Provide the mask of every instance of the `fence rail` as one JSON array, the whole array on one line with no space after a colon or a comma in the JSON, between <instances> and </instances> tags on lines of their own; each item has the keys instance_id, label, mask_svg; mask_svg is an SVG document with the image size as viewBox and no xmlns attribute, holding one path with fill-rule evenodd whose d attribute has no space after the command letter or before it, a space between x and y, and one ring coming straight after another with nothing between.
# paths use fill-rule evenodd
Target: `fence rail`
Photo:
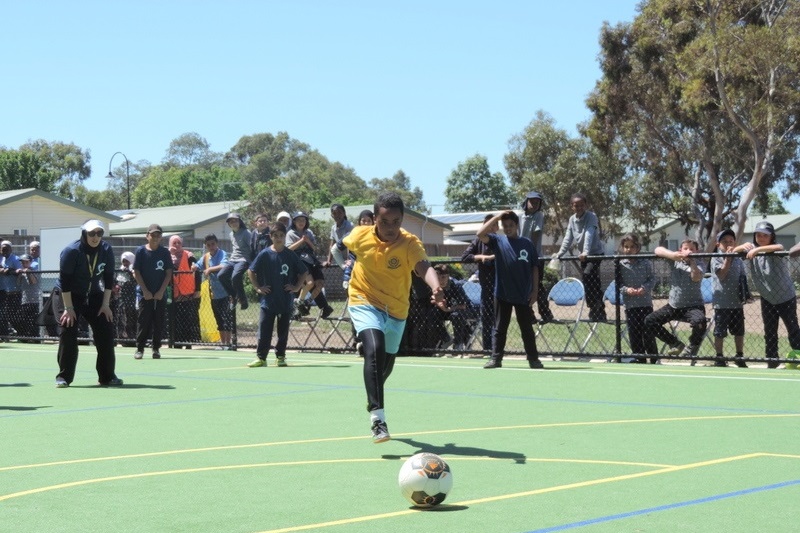
<instances>
[{"instance_id":1,"label":"fence rail","mask_svg":"<svg viewBox=\"0 0 800 533\"><path fill-rule=\"evenodd\" d=\"M704 301L701 307L706 325L697 353L690 357L670 354L672 346L658 341L656 354L634 350L642 331L631 332L630 309L626 311L619 289L621 285L621 263L626 256L589 257L599 264L599 287L583 286L583 263L573 258L562 260L558 270L546 269L541 289L546 292L552 319L534 324L540 356L604 358L610 361L629 361L637 356L655 360L667 358L715 362L715 312L707 289L713 283L707 267L702 286ZM458 285L465 301L464 309L452 314L445 314L434 307L424 284L415 281L410 298L410 310L400 355L440 355L483 358L490 353L492 310L488 304L481 305L481 289L474 264L448 261L452 284ZM218 339L215 320L206 296L195 301L169 301L165 344L174 347L200 346L221 349L255 348L257 343L259 312L256 295L247 284L252 305L246 310L234 309L234 328L231 345L223 346ZM305 351L356 352L356 341L346 307L346 292L342 287L342 272L338 267L324 269L326 294L335 312L324 320L314 306L307 317L292 321L288 349ZM37 272L37 289L26 292L20 282L20 291L8 291L0 311L0 338L22 342L52 342L58 339L58 327L37 325L36 318L54 287L58 276L56 271ZM755 290L749 268L745 268L749 290L742 304L745 325L742 354L745 361L765 361L766 353L764 324L777 319L762 311L762 295ZM135 337L136 301L129 289L116 288L112 301L118 345L134 346ZM652 261L654 279L652 293L653 307L656 311L668 303L674 262L641 253L637 258ZM663 325L682 343L688 345L691 331L689 324L679 320L670 320ZM778 360L786 363L792 350L787 327L779 320ZM605 321L589 319L588 292L600 292ZM522 354L522 343L517 324L513 320L508 335L506 354ZM785 262L794 285L791 289L796 296L800 275L800 261L788 258L785 253L777 255ZM737 355L733 337L724 338L722 354L728 362ZM582 291L581 298L564 291L574 290L560 280L575 279ZM721 254L697 254L698 259L705 263ZM84 342L91 338L87 325L80 336ZM542 317L538 304L534 307L536 316Z\"/></svg>"}]
</instances>

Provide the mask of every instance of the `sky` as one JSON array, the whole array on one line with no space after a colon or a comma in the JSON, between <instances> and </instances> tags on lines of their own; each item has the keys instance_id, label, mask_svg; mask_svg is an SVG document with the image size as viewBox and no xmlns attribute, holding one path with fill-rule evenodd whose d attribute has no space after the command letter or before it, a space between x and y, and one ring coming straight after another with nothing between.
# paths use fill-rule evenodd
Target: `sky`
<instances>
[{"instance_id":1,"label":"sky","mask_svg":"<svg viewBox=\"0 0 800 533\"><path fill-rule=\"evenodd\" d=\"M75 1L34 0L4 3L0 48L6 75L0 89L0 146L16 148L31 139L71 142L91 152L92 176L86 185L95 190L105 189L110 160L119 151L131 161L161 162L172 139L192 131L207 139L213 151L226 153L243 135L284 132L351 168L365 181L404 171L434 214L444 212L446 179L459 163L476 154L486 155L491 171L505 173L503 162L511 136L522 132L540 110L552 115L558 127L576 135L576 125L591 117L584 101L599 77L598 38L603 24L633 21L637 0L574 0L566 3L535 0L461 0L384 2L343 0L197 0ZM125 162L116 155L114 168Z\"/></svg>"}]
</instances>

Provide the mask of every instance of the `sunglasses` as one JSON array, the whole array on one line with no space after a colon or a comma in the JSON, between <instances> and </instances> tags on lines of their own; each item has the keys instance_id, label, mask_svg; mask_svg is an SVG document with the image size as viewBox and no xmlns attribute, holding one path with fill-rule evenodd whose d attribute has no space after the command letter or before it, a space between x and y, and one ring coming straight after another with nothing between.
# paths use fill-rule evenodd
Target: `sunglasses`
<instances>
[{"instance_id":1,"label":"sunglasses","mask_svg":"<svg viewBox=\"0 0 800 533\"><path fill-rule=\"evenodd\" d=\"M101 237L104 235L104 231L102 230L95 230L97 231L93 231L87 232L87 236L90 237Z\"/></svg>"}]
</instances>

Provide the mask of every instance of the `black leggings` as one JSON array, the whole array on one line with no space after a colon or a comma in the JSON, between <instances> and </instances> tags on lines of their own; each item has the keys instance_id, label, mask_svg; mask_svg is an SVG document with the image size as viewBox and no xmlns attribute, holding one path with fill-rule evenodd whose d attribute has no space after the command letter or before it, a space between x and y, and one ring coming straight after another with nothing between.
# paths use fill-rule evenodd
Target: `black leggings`
<instances>
[{"instance_id":1,"label":"black leggings","mask_svg":"<svg viewBox=\"0 0 800 533\"><path fill-rule=\"evenodd\" d=\"M364 358L363 374L368 403L367 408L369 412L384 408L384 385L393 369L396 354L387 354L385 348L385 337L383 331L376 329L368 329L358 333L358 339L362 343Z\"/></svg>"}]
</instances>

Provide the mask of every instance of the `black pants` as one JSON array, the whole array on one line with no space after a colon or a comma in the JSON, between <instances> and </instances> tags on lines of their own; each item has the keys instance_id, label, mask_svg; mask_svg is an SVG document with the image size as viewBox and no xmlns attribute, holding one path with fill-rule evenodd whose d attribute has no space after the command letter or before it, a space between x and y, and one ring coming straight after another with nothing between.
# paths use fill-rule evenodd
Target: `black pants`
<instances>
[{"instance_id":1,"label":"black pants","mask_svg":"<svg viewBox=\"0 0 800 533\"><path fill-rule=\"evenodd\" d=\"M97 315L102 305L103 293L92 293L89 297L87 302L83 302L73 296L73 304L76 318L84 317L91 327L95 346L97 353L96 369L99 383L105 384L116 378L115 369L114 325L112 321L108 321L104 315ZM59 368L58 378L62 378L71 384L74 379L78 357L78 319L71 326L61 328L57 359ZM55 317L61 318L64 306L59 293L54 292L52 297L57 298L54 304Z\"/></svg>"},{"instance_id":2,"label":"black pants","mask_svg":"<svg viewBox=\"0 0 800 533\"><path fill-rule=\"evenodd\" d=\"M658 354L658 350L654 335L648 333L648 329L645 323L645 318L654 312L652 306L645 307L625 308L625 313L628 329L628 335L630 342L632 353L638 355L644 354L653 355Z\"/></svg>"},{"instance_id":3,"label":"black pants","mask_svg":"<svg viewBox=\"0 0 800 533\"><path fill-rule=\"evenodd\" d=\"M362 342L364 355L363 377L367 396L367 412L384 408L384 385L393 369L396 354L387 354L385 348L385 337L383 331L376 329L367 329L358 334L358 340Z\"/></svg>"},{"instance_id":4,"label":"black pants","mask_svg":"<svg viewBox=\"0 0 800 533\"><path fill-rule=\"evenodd\" d=\"M672 347L679 343L679 339L662 325L672 320L688 321L692 329L689 340L690 345L699 347L703 340L706 331L707 325L705 314L705 309L703 306L680 308L675 308L668 304L646 317L645 324L650 335L656 337Z\"/></svg>"},{"instance_id":5,"label":"black pants","mask_svg":"<svg viewBox=\"0 0 800 533\"><path fill-rule=\"evenodd\" d=\"M582 274L585 293L585 301L589 309L589 319L592 321L606 321L605 305L603 301L603 290L601 285L600 270L602 262L599 260L588 260L582 263Z\"/></svg>"},{"instance_id":6,"label":"black pants","mask_svg":"<svg viewBox=\"0 0 800 533\"><path fill-rule=\"evenodd\" d=\"M277 320L277 336L275 346L275 353L277 357L285 357L290 327L291 311L277 315L262 307L260 310L260 318L258 332L257 357L265 361L271 347L271 342L276 320Z\"/></svg>"},{"instance_id":7,"label":"black pants","mask_svg":"<svg viewBox=\"0 0 800 533\"><path fill-rule=\"evenodd\" d=\"M771 304L761 297L761 308L762 320L764 325L765 341L765 354L767 358L778 358L778 337L779 319L783 321L787 331L791 349L800 349L800 326L798 325L797 310L797 300L794 298L780 304Z\"/></svg>"},{"instance_id":8,"label":"black pants","mask_svg":"<svg viewBox=\"0 0 800 533\"><path fill-rule=\"evenodd\" d=\"M493 332L495 321L494 296L494 287L493 284L491 286L481 285L481 301L480 316L482 332L482 349L488 351L492 351L493 336Z\"/></svg>"},{"instance_id":9,"label":"black pants","mask_svg":"<svg viewBox=\"0 0 800 533\"><path fill-rule=\"evenodd\" d=\"M152 335L152 347L153 351L158 351L162 344L162 338L165 318L166 300L162 298L161 300L148 300L142 299L139 303L139 311L137 323L137 328L136 347L137 351L143 351L148 341Z\"/></svg>"},{"instance_id":10,"label":"black pants","mask_svg":"<svg viewBox=\"0 0 800 533\"><path fill-rule=\"evenodd\" d=\"M249 266L248 261L240 261L233 263L229 263L222 268L218 274L218 279L229 295L235 297L240 303L246 301L246 294L244 288L244 277Z\"/></svg>"},{"instance_id":11,"label":"black pants","mask_svg":"<svg viewBox=\"0 0 800 533\"><path fill-rule=\"evenodd\" d=\"M502 361L507 337L507 333L510 322L512 309L514 310L521 334L525 351L529 362L538 360L538 352L532 322L532 318L533 314L530 306L526 304L522 305L513 304L500 300L495 300L495 325L493 329L493 336L492 359L498 361Z\"/></svg>"}]
</instances>

